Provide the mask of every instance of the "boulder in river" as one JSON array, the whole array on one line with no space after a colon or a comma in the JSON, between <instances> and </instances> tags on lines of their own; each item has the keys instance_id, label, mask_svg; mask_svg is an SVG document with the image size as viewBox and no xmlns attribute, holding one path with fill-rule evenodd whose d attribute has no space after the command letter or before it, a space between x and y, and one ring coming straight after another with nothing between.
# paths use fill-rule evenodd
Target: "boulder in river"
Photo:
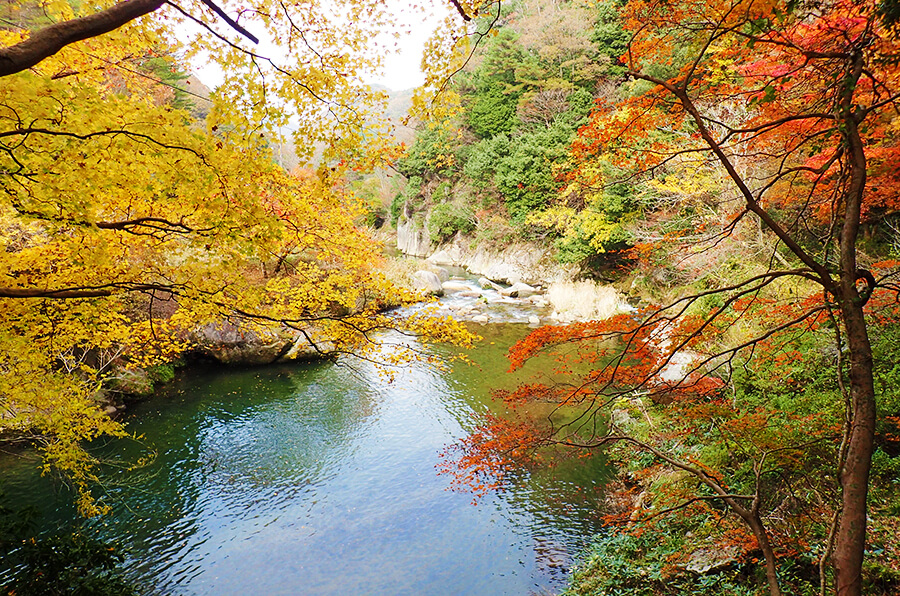
<instances>
[{"instance_id":1,"label":"boulder in river","mask_svg":"<svg viewBox=\"0 0 900 596\"><path fill-rule=\"evenodd\" d=\"M499 291L503 288L498 284L485 277L481 277L478 281L479 286L483 289L491 289Z\"/></svg>"},{"instance_id":2,"label":"boulder in river","mask_svg":"<svg viewBox=\"0 0 900 596\"><path fill-rule=\"evenodd\" d=\"M540 291L536 288L522 282L518 282L509 287L501 289L499 291L501 295L516 298L526 298L539 293Z\"/></svg>"},{"instance_id":3,"label":"boulder in river","mask_svg":"<svg viewBox=\"0 0 900 596\"><path fill-rule=\"evenodd\" d=\"M427 261L436 265L454 265L455 263L453 257L445 250L439 250L427 258Z\"/></svg>"},{"instance_id":4,"label":"boulder in river","mask_svg":"<svg viewBox=\"0 0 900 596\"><path fill-rule=\"evenodd\" d=\"M471 291L471 286L462 282L456 281L444 281L442 284L443 291L447 294L452 293L462 292L466 292Z\"/></svg>"},{"instance_id":5,"label":"boulder in river","mask_svg":"<svg viewBox=\"0 0 900 596\"><path fill-rule=\"evenodd\" d=\"M191 338L196 351L223 364L244 365L259 365L270 364L282 358L295 343L292 337L273 332L263 335L230 323L205 325L193 332Z\"/></svg>"},{"instance_id":6,"label":"boulder in river","mask_svg":"<svg viewBox=\"0 0 900 596\"><path fill-rule=\"evenodd\" d=\"M436 296L442 296L444 292L440 279L434 272L425 270L420 270L413 273L413 281L416 288Z\"/></svg>"}]
</instances>

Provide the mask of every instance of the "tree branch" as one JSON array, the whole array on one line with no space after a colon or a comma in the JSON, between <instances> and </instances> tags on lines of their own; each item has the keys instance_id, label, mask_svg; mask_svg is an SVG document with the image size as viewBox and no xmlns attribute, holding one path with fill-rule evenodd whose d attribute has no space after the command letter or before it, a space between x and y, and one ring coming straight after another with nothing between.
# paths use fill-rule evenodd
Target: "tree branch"
<instances>
[{"instance_id":1,"label":"tree branch","mask_svg":"<svg viewBox=\"0 0 900 596\"><path fill-rule=\"evenodd\" d=\"M126 0L103 11L87 16L53 24L32 34L28 39L0 50L0 76L6 76L28 69L58 52L67 45L110 32L133 20L160 8L165 0Z\"/></svg>"}]
</instances>

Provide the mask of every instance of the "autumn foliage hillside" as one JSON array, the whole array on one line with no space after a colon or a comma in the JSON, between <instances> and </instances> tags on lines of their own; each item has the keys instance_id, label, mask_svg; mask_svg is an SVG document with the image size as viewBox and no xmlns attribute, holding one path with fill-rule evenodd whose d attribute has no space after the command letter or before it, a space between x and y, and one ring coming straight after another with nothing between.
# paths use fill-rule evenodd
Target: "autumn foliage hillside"
<instances>
[{"instance_id":1,"label":"autumn foliage hillside","mask_svg":"<svg viewBox=\"0 0 900 596\"><path fill-rule=\"evenodd\" d=\"M622 4L516 3L483 16L480 52L455 80L461 104L456 119L423 130L401 165L410 182L394 203L395 218L431 223L436 207L450 203L469 223L431 238L438 243L457 233L497 243L519 236L554 244L560 260L580 263L584 275L610 278L642 305L638 312L611 319L537 330L510 351L511 366L563 345L576 346L577 361L594 365L588 375L576 375L568 360L559 363L558 380L499 395L512 408L534 401L558 406L548 418L493 418L451 450L460 465L446 468L464 485L501 488L514 470L546 463L545 449L605 450L619 459L624 477L610 513L610 530L578 576L572 593L788 593L889 594L900 588L896 491L887 479L897 467L895 425L900 408L896 385L898 300L897 103L900 98L897 25L888 5L837 0L826 4L633 0ZM711 553L728 553L708 566Z\"/></svg>"}]
</instances>

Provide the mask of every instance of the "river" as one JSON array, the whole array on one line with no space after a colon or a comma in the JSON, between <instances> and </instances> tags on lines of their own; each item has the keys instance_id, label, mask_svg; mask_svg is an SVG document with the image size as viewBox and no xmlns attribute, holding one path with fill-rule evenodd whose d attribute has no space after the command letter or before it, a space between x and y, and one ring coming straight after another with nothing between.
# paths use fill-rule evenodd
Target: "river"
<instances>
[{"instance_id":1,"label":"river","mask_svg":"<svg viewBox=\"0 0 900 596\"><path fill-rule=\"evenodd\" d=\"M107 458L132 461L149 447L158 454L154 461L136 471L110 465L102 472L103 498L113 510L95 523L104 537L120 544L127 556L125 567L146 594L173 595L471 595L555 594L564 586L572 560L599 526L599 506L606 469L600 457L521 477L511 489L473 501L473 495L448 491L450 479L435 472L441 450L472 426L474 414L501 409L489 398L490 388L515 382L504 377L506 347L529 331L526 324L500 323L472 327L486 338L472 353L473 365L458 363L441 372L420 363L403 370L390 382L364 362L300 364L238 370L188 369L154 398L130 407L127 418L129 430L143 437L140 441L112 441L96 448ZM1 487L11 505L36 504L45 511L48 528L72 519L71 497L60 484L38 474L34 457L0 455Z\"/></svg>"}]
</instances>

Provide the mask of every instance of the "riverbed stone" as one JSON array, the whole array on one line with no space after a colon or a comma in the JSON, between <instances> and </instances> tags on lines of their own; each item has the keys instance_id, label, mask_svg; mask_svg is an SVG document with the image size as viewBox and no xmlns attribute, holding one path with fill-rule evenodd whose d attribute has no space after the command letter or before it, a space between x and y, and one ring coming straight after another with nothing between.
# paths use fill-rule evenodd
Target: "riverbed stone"
<instances>
[{"instance_id":1,"label":"riverbed stone","mask_svg":"<svg viewBox=\"0 0 900 596\"><path fill-rule=\"evenodd\" d=\"M440 250L430 255L426 260L431 263L437 265L453 265L454 261L453 257L445 250Z\"/></svg>"},{"instance_id":2,"label":"riverbed stone","mask_svg":"<svg viewBox=\"0 0 900 596\"><path fill-rule=\"evenodd\" d=\"M539 325L540 323L540 318L535 315L531 315L528 317L528 321L530 325Z\"/></svg>"},{"instance_id":3,"label":"riverbed stone","mask_svg":"<svg viewBox=\"0 0 900 596\"><path fill-rule=\"evenodd\" d=\"M472 318L473 322L479 323L483 324L488 322L489 318L487 315L483 314L478 314L480 315L477 315Z\"/></svg>"},{"instance_id":4,"label":"riverbed stone","mask_svg":"<svg viewBox=\"0 0 900 596\"><path fill-rule=\"evenodd\" d=\"M111 377L106 381L105 386L112 391L117 393L143 397L153 396L155 383L149 371L142 368L117 368Z\"/></svg>"},{"instance_id":5,"label":"riverbed stone","mask_svg":"<svg viewBox=\"0 0 900 596\"><path fill-rule=\"evenodd\" d=\"M300 335L294 342L291 348L278 360L283 362L292 361L300 361L317 360L327 358L333 354L335 350L334 343L326 340L320 341L312 339L315 345L305 335Z\"/></svg>"},{"instance_id":6,"label":"riverbed stone","mask_svg":"<svg viewBox=\"0 0 900 596\"><path fill-rule=\"evenodd\" d=\"M294 338L288 333L281 334L273 331L264 334L242 328L231 323L208 324L194 331L191 335L194 350L223 364L253 366L270 364L279 360L294 345Z\"/></svg>"},{"instance_id":7,"label":"riverbed stone","mask_svg":"<svg viewBox=\"0 0 900 596\"><path fill-rule=\"evenodd\" d=\"M507 288L500 289L499 291L502 295L516 298L526 298L539 293L538 289L528 284L522 282L518 282Z\"/></svg>"},{"instance_id":8,"label":"riverbed stone","mask_svg":"<svg viewBox=\"0 0 900 596\"><path fill-rule=\"evenodd\" d=\"M444 293L440 279L434 272L426 270L420 270L413 273L413 279L416 289L424 291L436 296L440 296Z\"/></svg>"},{"instance_id":9,"label":"riverbed stone","mask_svg":"<svg viewBox=\"0 0 900 596\"><path fill-rule=\"evenodd\" d=\"M479 286L483 289L492 289L498 291L502 290L502 286L485 277L481 277L478 281Z\"/></svg>"},{"instance_id":10,"label":"riverbed stone","mask_svg":"<svg viewBox=\"0 0 900 596\"><path fill-rule=\"evenodd\" d=\"M443 290L445 294L456 293L468 292L472 289L470 286L464 283L456 281L445 281L441 284Z\"/></svg>"}]
</instances>

